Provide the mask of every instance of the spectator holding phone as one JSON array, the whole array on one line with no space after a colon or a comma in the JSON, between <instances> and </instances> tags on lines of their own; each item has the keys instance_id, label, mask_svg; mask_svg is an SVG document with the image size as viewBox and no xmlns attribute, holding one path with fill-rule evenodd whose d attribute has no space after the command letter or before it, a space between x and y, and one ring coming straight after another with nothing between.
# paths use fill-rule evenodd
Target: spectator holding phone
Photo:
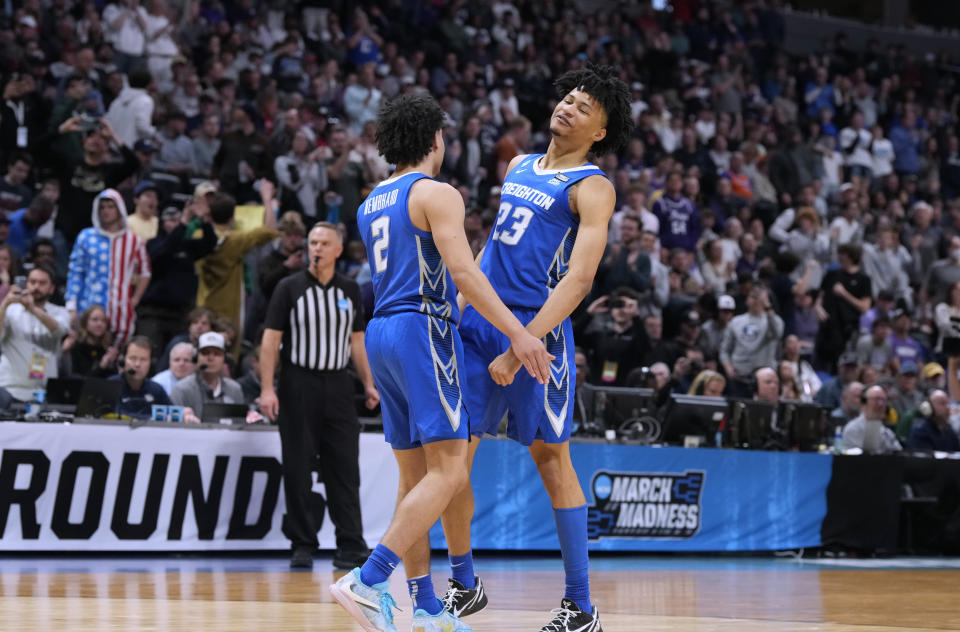
<instances>
[{"instance_id":1,"label":"spectator holding phone","mask_svg":"<svg viewBox=\"0 0 960 632\"><path fill-rule=\"evenodd\" d=\"M213 251L217 244L217 237L209 218L209 207L204 195L187 203L182 212L175 207L166 207L161 214L157 235L145 243L152 271L150 283L137 309L138 318L137 333L148 337L153 343L154 357L158 357L172 339L184 330L187 324L186 316L195 305L198 283L195 262Z\"/></svg>"},{"instance_id":2,"label":"spectator holding phone","mask_svg":"<svg viewBox=\"0 0 960 632\"><path fill-rule=\"evenodd\" d=\"M62 339L69 333L70 315L66 309L48 302L54 291L54 272L46 266L37 266L27 276L25 289L14 285L0 304L0 409L8 409L13 401L30 401L34 390L44 389L48 378L58 376L58 361Z\"/></svg>"},{"instance_id":3,"label":"spectator holding phone","mask_svg":"<svg viewBox=\"0 0 960 632\"><path fill-rule=\"evenodd\" d=\"M326 165L323 159L325 148L316 147L316 139L312 131L307 128L300 128L294 133L290 150L286 155L278 156L274 163L274 171L281 190L281 198L284 202L284 208L292 208L291 203L286 201L292 197L310 224L316 223L318 212L317 203L318 197L327 187L328 183Z\"/></svg>"},{"instance_id":4,"label":"spectator holding phone","mask_svg":"<svg viewBox=\"0 0 960 632\"><path fill-rule=\"evenodd\" d=\"M51 144L58 136L78 132L83 135L83 153L79 160L72 153L63 151L56 145L48 145L54 165L54 171L60 181L59 211L56 220L56 228L61 231L67 244L74 242L81 230L94 224L88 211L104 187L115 187L137 171L140 166L137 156L130 147L120 142L106 118L102 119L92 128L85 125L82 117L74 116L63 123L45 141ZM110 148L116 148L120 159L115 161Z\"/></svg>"}]
</instances>

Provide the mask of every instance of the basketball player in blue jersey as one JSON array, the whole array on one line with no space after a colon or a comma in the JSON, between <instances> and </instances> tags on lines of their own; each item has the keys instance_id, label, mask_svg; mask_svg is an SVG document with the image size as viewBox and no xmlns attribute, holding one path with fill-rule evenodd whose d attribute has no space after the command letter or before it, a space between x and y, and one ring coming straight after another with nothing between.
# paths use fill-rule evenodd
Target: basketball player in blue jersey
<instances>
[{"instance_id":1,"label":"basketball player in blue jersey","mask_svg":"<svg viewBox=\"0 0 960 632\"><path fill-rule=\"evenodd\" d=\"M534 381L547 383L552 359L539 336L532 336L498 297L474 261L464 230L465 209L461 196L453 187L433 180L442 165L444 150L442 132L444 113L432 98L420 95L403 95L383 105L377 123L377 146L384 158L398 167L392 176L374 189L358 209L358 225L367 253L373 279L375 308L366 330L366 347L371 368L380 395L385 437L393 448L399 470L398 503L390 527L363 567L354 569L329 588L332 595L367 631L395 630L392 609L395 603L387 590L389 578L402 556L414 605L413 628L416 632L449 632L470 630L437 599L430 576L429 530L453 496L469 483L467 456L469 422L461 391L464 354L456 325L460 317L456 289L506 337L515 357L520 358Z\"/></svg>"},{"instance_id":2,"label":"basketball player in blue jersey","mask_svg":"<svg viewBox=\"0 0 960 632\"><path fill-rule=\"evenodd\" d=\"M541 632L601 632L598 612L590 600L587 545L587 506L569 452L575 378L574 345L569 315L591 290L593 279L607 243L607 229L615 204L615 189L602 171L587 161L588 152L600 154L619 150L629 138L633 127L628 88L608 67L592 67L563 74L555 83L560 99L550 122L552 138L546 154L518 156L510 164L501 192L501 202L495 225L480 258L480 267L504 302L533 335L542 337L553 357L550 378L545 385L516 373L521 365L508 340L495 330L472 305L464 310L460 327L466 354L467 409L471 411L471 431L478 437L484 433L495 435L504 413L508 413L508 436L528 447L552 502L566 575L566 591L560 607ZM474 506L471 486L467 485L442 514L453 576L445 600L446 608L458 616L472 614L487 604L483 589L473 570L469 528ZM471 462L479 441L472 441L468 449Z\"/></svg>"}]
</instances>

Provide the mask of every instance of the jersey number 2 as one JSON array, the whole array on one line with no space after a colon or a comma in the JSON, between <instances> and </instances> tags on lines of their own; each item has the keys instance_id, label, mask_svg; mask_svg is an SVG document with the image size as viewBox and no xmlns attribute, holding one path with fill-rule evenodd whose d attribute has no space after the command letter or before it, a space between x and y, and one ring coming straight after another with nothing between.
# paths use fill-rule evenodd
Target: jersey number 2
<instances>
[{"instance_id":1,"label":"jersey number 2","mask_svg":"<svg viewBox=\"0 0 960 632\"><path fill-rule=\"evenodd\" d=\"M520 206L514 206L508 202L503 202L499 208L496 225L493 234L493 240L498 240L507 245L516 245L529 225L530 222L534 215L533 211L528 208ZM504 227L507 220L512 216L515 220L509 228Z\"/></svg>"},{"instance_id":2,"label":"jersey number 2","mask_svg":"<svg viewBox=\"0 0 960 632\"><path fill-rule=\"evenodd\" d=\"M387 266L387 260L385 252L389 244L389 226L390 220L389 216L383 216L374 220L371 224L371 232L374 240L373 249L376 273L381 273L385 271Z\"/></svg>"}]
</instances>

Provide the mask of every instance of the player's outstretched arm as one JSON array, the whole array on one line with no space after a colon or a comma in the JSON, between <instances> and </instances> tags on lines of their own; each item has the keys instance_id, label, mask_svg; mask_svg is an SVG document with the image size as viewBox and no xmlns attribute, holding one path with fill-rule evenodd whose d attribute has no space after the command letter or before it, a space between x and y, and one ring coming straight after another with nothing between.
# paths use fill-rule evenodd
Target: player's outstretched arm
<instances>
[{"instance_id":1,"label":"player's outstretched arm","mask_svg":"<svg viewBox=\"0 0 960 632\"><path fill-rule=\"evenodd\" d=\"M615 191L610 181L601 176L592 176L582 181L571 196L571 201L580 218L579 228L572 252L568 270L532 321L527 326L527 331L538 338L542 338L564 321L591 290L595 274L606 247L608 226L615 206ZM495 382L502 385L510 384L521 363L508 350L492 362L488 367Z\"/></svg>"},{"instance_id":2,"label":"player's outstretched arm","mask_svg":"<svg viewBox=\"0 0 960 632\"><path fill-rule=\"evenodd\" d=\"M415 187L411 195L411 202L421 204L435 243L457 287L470 304L487 320L510 339L513 352L529 373L541 383L545 383L550 374L550 361L554 358L547 351L539 338L530 334L513 314L502 302L485 276L475 262L464 231L465 210L462 198L457 191L448 185L423 179Z\"/></svg>"}]
</instances>

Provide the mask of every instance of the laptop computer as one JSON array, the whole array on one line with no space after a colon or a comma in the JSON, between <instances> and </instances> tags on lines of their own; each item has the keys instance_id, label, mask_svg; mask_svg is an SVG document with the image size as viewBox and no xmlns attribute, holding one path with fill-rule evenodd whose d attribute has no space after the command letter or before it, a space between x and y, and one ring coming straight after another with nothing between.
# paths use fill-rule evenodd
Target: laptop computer
<instances>
[{"instance_id":1,"label":"laptop computer","mask_svg":"<svg viewBox=\"0 0 960 632\"><path fill-rule=\"evenodd\" d=\"M247 404L220 403L218 402L204 402L201 421L205 423L236 424L246 423L246 417L249 410Z\"/></svg>"},{"instance_id":2,"label":"laptop computer","mask_svg":"<svg viewBox=\"0 0 960 632\"><path fill-rule=\"evenodd\" d=\"M121 382L98 378L84 378L83 384L77 404L76 413L77 417L101 417L105 415L115 413L120 396L122 387Z\"/></svg>"},{"instance_id":3,"label":"laptop computer","mask_svg":"<svg viewBox=\"0 0 960 632\"><path fill-rule=\"evenodd\" d=\"M46 388L46 403L51 405L68 406L76 406L80 399L84 383L84 379L80 378L51 378L47 381Z\"/></svg>"}]
</instances>

